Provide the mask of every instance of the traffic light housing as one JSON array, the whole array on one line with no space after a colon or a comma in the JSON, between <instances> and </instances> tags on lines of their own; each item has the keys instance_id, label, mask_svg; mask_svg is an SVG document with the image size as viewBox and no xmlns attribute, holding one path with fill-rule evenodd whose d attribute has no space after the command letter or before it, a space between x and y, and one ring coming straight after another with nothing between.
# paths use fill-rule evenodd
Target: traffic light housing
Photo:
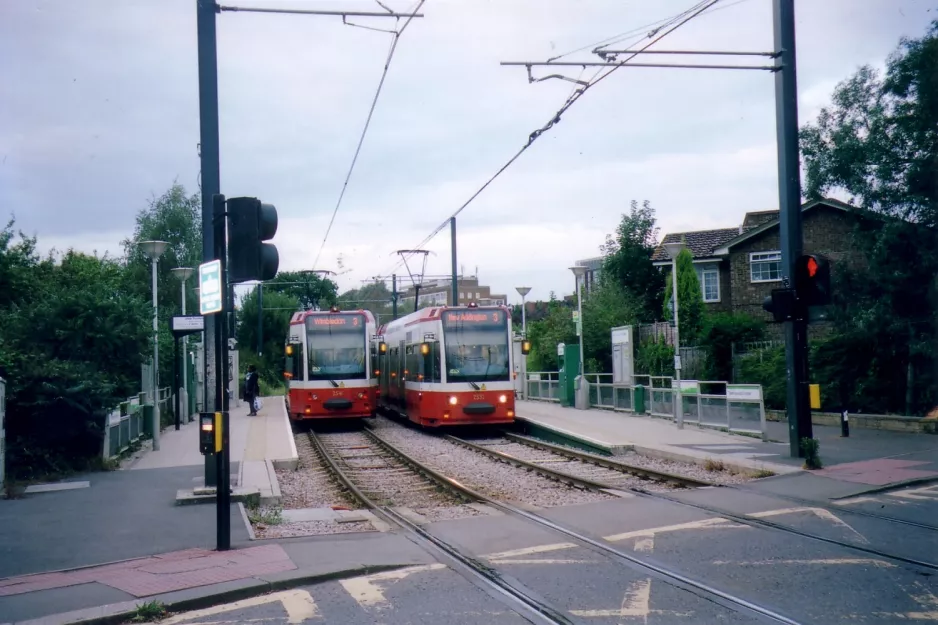
<instances>
[{"instance_id":1,"label":"traffic light housing","mask_svg":"<svg viewBox=\"0 0 938 625\"><path fill-rule=\"evenodd\" d=\"M200 453L204 455L213 455L222 451L222 413L202 412L199 418L199 439Z\"/></svg>"},{"instance_id":2,"label":"traffic light housing","mask_svg":"<svg viewBox=\"0 0 938 625\"><path fill-rule=\"evenodd\" d=\"M521 351L523 355L527 355L530 353L531 349L531 341L525 340L524 339L521 343Z\"/></svg>"},{"instance_id":3,"label":"traffic light housing","mask_svg":"<svg viewBox=\"0 0 938 625\"><path fill-rule=\"evenodd\" d=\"M797 310L797 299L795 289L773 289L771 295L765 298L762 305L764 310L772 315L775 322L784 322L795 318Z\"/></svg>"},{"instance_id":4,"label":"traffic light housing","mask_svg":"<svg viewBox=\"0 0 938 625\"><path fill-rule=\"evenodd\" d=\"M264 242L273 238L277 231L278 223L277 209L272 205L263 203L256 198L230 198L227 202L228 228L228 269L229 282L233 284L254 280L270 280L276 276L279 265L279 254L275 245Z\"/></svg>"},{"instance_id":5,"label":"traffic light housing","mask_svg":"<svg viewBox=\"0 0 938 625\"><path fill-rule=\"evenodd\" d=\"M824 306L830 303L831 296L829 263L822 255L801 255L796 262L794 273L794 282L799 301L804 307L817 306Z\"/></svg>"}]
</instances>

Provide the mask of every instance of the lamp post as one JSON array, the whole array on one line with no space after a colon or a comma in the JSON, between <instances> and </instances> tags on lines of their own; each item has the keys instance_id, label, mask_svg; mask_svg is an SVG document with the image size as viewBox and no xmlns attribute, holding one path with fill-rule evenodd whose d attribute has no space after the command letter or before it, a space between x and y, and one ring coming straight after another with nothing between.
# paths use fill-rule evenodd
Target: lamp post
<instances>
[{"instance_id":1,"label":"lamp post","mask_svg":"<svg viewBox=\"0 0 938 625\"><path fill-rule=\"evenodd\" d=\"M153 408L153 451L159 451L160 415L158 396L158 385L159 381L158 368L159 364L158 357L158 319L157 314L158 310L157 295L157 271L158 259L165 251L169 244L164 241L144 241L139 244L144 254L151 259L153 315L153 356L152 379Z\"/></svg>"},{"instance_id":2,"label":"lamp post","mask_svg":"<svg viewBox=\"0 0 938 625\"><path fill-rule=\"evenodd\" d=\"M187 267L179 267L171 270L174 275L181 283L181 314L186 316L186 282L194 273L195 269ZM190 415L188 413L188 401L189 393L187 371L188 350L187 347L187 336L182 337L183 348L182 369L181 367L182 379L182 386L186 399L186 422L188 422Z\"/></svg>"},{"instance_id":3,"label":"lamp post","mask_svg":"<svg viewBox=\"0 0 938 625\"><path fill-rule=\"evenodd\" d=\"M677 258L685 246L683 241L663 243L664 248L672 261L672 295L674 330L675 357L674 361L675 373L675 383L673 403L677 427L683 430L683 403L680 386L681 382L681 366L679 332L679 309L677 283Z\"/></svg>"},{"instance_id":4,"label":"lamp post","mask_svg":"<svg viewBox=\"0 0 938 625\"><path fill-rule=\"evenodd\" d=\"M522 298L522 340L526 340L526 313L525 296L531 291L531 287L516 287L516 290ZM523 355L521 364L522 368L522 399L527 400L527 355Z\"/></svg>"},{"instance_id":5,"label":"lamp post","mask_svg":"<svg viewBox=\"0 0 938 625\"><path fill-rule=\"evenodd\" d=\"M581 409L585 409L589 407L588 394L584 403L581 390L583 387L585 367L585 362L583 331L582 298L582 283L588 268L581 266L575 266L570 268L576 277L578 321L579 349L580 353L579 364L579 382L576 386L575 406Z\"/></svg>"}]
</instances>

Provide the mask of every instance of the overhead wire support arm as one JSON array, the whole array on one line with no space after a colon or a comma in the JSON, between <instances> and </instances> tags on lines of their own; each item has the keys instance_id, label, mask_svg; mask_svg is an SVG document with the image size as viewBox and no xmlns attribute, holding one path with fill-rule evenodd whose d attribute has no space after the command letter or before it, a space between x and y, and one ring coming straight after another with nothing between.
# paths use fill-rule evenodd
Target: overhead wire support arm
<instances>
[{"instance_id":1,"label":"overhead wire support arm","mask_svg":"<svg viewBox=\"0 0 938 625\"><path fill-rule=\"evenodd\" d=\"M781 54L777 52L726 51L683 50L655 50L629 49L621 50L605 49L600 46L592 50L592 53L604 58L612 57L622 54L631 54L629 55L644 54L681 55L727 56L758 56L770 58L777 58Z\"/></svg>"},{"instance_id":2,"label":"overhead wire support arm","mask_svg":"<svg viewBox=\"0 0 938 625\"><path fill-rule=\"evenodd\" d=\"M218 5L218 11L223 12L238 12L261 13L288 14L322 15L327 16L358 17L383 17L406 18L423 18L425 14L417 13L395 13L371 11L338 11L316 10L290 9L281 9L250 7L242 7Z\"/></svg>"},{"instance_id":3,"label":"overhead wire support arm","mask_svg":"<svg viewBox=\"0 0 938 625\"><path fill-rule=\"evenodd\" d=\"M501 66L525 66L529 74L529 82L537 82L541 79L531 79L531 68L536 66L545 67L571 66L580 67L606 67L610 68L629 67L652 68L709 69L750 70L758 70L776 72L779 68L775 66L718 65L698 64L668 64L646 63L635 63L627 61L620 62L500 62Z\"/></svg>"}]
</instances>

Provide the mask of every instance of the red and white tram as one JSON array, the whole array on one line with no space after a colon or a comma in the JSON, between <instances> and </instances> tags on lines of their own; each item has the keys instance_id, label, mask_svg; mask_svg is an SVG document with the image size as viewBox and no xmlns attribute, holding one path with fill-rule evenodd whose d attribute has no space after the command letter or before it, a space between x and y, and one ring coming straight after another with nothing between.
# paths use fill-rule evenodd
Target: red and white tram
<instances>
[{"instance_id":1,"label":"red and white tram","mask_svg":"<svg viewBox=\"0 0 938 625\"><path fill-rule=\"evenodd\" d=\"M307 311L295 313L291 319L287 341L285 375L287 386L287 409L291 420L357 418L375 417L377 384L374 373L372 348L376 331L376 322L371 312L365 310L343 311L334 308L327 311Z\"/></svg>"},{"instance_id":2,"label":"red and white tram","mask_svg":"<svg viewBox=\"0 0 938 625\"><path fill-rule=\"evenodd\" d=\"M515 414L510 311L504 307L479 307L471 304L467 307L435 307L422 309L379 328L378 353L379 407L395 412L420 425L433 426L513 423Z\"/></svg>"}]
</instances>

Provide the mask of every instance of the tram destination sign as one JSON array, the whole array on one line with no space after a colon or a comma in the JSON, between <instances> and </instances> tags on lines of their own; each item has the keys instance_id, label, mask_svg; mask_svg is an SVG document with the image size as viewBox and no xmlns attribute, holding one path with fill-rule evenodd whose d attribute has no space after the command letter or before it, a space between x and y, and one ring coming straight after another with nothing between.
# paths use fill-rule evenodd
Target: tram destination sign
<instances>
[{"instance_id":1,"label":"tram destination sign","mask_svg":"<svg viewBox=\"0 0 938 625\"><path fill-rule=\"evenodd\" d=\"M500 310L486 311L479 311L446 311L443 315L443 320L446 325L463 323L487 325L493 325L504 324L506 321L506 313Z\"/></svg>"}]
</instances>

